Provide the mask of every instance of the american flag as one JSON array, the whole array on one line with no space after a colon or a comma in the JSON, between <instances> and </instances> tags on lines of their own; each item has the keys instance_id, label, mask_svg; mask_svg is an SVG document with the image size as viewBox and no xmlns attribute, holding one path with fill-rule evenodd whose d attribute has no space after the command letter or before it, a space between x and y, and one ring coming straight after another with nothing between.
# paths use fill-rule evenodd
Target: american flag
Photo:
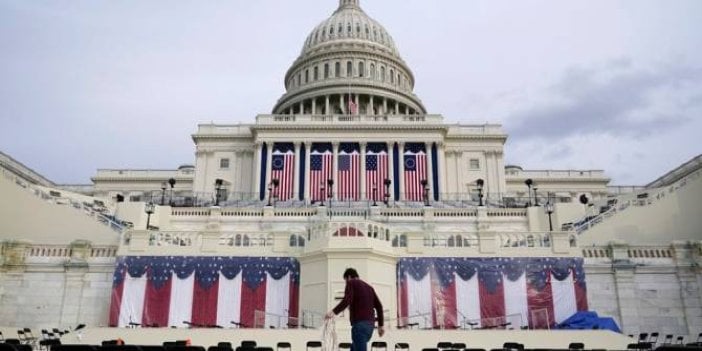
<instances>
[{"instance_id":1,"label":"american flag","mask_svg":"<svg viewBox=\"0 0 702 351\"><path fill-rule=\"evenodd\" d=\"M357 201L360 197L360 156L357 150L354 150L349 153L342 148L342 152L339 154L338 179L338 198L341 200L352 200Z\"/></svg>"},{"instance_id":2,"label":"american flag","mask_svg":"<svg viewBox=\"0 0 702 351\"><path fill-rule=\"evenodd\" d=\"M427 173L426 154L424 148L424 144L420 143L413 143L406 146L403 159L404 163L404 185L405 199L409 201L422 201L424 197L424 188L420 181L427 179Z\"/></svg>"},{"instance_id":3,"label":"american flag","mask_svg":"<svg viewBox=\"0 0 702 351\"><path fill-rule=\"evenodd\" d=\"M366 197L371 200L383 201L385 196L386 190L384 183L385 179L389 179L388 172L388 155L384 143L382 147L374 148L370 144L366 156ZM372 191L375 186L376 191Z\"/></svg>"},{"instance_id":4,"label":"american flag","mask_svg":"<svg viewBox=\"0 0 702 351\"><path fill-rule=\"evenodd\" d=\"M279 186L273 191L273 195L277 197L279 201L285 201L293 197L294 177L294 153L291 149L284 152L277 150L272 154L272 170L271 179L279 179Z\"/></svg>"},{"instance_id":5,"label":"american flag","mask_svg":"<svg viewBox=\"0 0 702 351\"><path fill-rule=\"evenodd\" d=\"M353 100L352 95L349 94L349 98L348 102L349 108L349 114L353 115L357 113L358 107L354 101Z\"/></svg>"},{"instance_id":6,"label":"american flag","mask_svg":"<svg viewBox=\"0 0 702 351\"><path fill-rule=\"evenodd\" d=\"M319 201L325 201L329 190L327 183L327 179L332 179L333 169L333 155L330 148L321 151L313 149L313 150L310 154L310 190L311 200L316 202Z\"/></svg>"}]
</instances>

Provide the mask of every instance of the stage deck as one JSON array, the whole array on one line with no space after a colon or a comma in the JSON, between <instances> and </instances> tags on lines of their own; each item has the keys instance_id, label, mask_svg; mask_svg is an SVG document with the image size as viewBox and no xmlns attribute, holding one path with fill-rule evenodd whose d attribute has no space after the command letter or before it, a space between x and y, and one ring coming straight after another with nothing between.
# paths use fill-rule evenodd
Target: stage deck
<instances>
[{"instance_id":1,"label":"stage deck","mask_svg":"<svg viewBox=\"0 0 702 351\"><path fill-rule=\"evenodd\" d=\"M465 343L468 348L482 348L488 350L501 347L506 342L516 342L524 344L526 348L567 349L570 342L583 342L586 349L626 350L627 344L637 342L625 335L603 330L432 330L394 330L387 330L385 336L381 338L375 333L371 341L387 341L388 350L393 350L396 342L407 342L410 346L410 351L418 351L424 348L436 347L437 342ZM277 342L291 342L293 351L305 350L307 341L321 340L322 329L183 329L161 328L88 328L78 332L72 332L62 337L62 344L100 344L104 340L122 338L127 344L146 345L159 345L166 341L172 341L190 339L193 344L207 347L226 340L236 346L243 340L254 340L261 346L269 346L275 349ZM350 342L350 329L337 328L338 342ZM5 338L15 337L17 328L6 327L2 329ZM40 335L39 330L34 330L35 336Z\"/></svg>"}]
</instances>

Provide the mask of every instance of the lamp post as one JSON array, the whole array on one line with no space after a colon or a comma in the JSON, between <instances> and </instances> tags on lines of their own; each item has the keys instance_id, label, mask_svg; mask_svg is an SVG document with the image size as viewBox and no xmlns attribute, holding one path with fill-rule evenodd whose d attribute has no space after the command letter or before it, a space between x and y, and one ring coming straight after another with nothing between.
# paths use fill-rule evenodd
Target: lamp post
<instances>
[{"instance_id":1,"label":"lamp post","mask_svg":"<svg viewBox=\"0 0 702 351\"><path fill-rule=\"evenodd\" d=\"M374 182L372 186L373 198L373 202L372 206L377 206L376 198L377 196L377 184Z\"/></svg>"},{"instance_id":2,"label":"lamp post","mask_svg":"<svg viewBox=\"0 0 702 351\"><path fill-rule=\"evenodd\" d=\"M392 182L390 179L386 178L383 183L385 187L384 202L385 203L388 208L389 206L389 202L390 194L389 189Z\"/></svg>"},{"instance_id":3,"label":"lamp post","mask_svg":"<svg viewBox=\"0 0 702 351\"><path fill-rule=\"evenodd\" d=\"M324 203L326 198L325 193L325 185L324 181L320 181L320 191L321 197L320 202L320 206L325 206Z\"/></svg>"},{"instance_id":4,"label":"lamp post","mask_svg":"<svg viewBox=\"0 0 702 351\"><path fill-rule=\"evenodd\" d=\"M276 190L276 194L277 193L277 189L279 185L279 181L276 177L276 179L272 179L268 186L269 195L268 200L267 206L272 206L273 202L272 203L273 194L273 190Z\"/></svg>"},{"instance_id":5,"label":"lamp post","mask_svg":"<svg viewBox=\"0 0 702 351\"><path fill-rule=\"evenodd\" d=\"M155 207L153 203L151 202L149 202L145 204L145 212L147 215L146 230L149 230L150 224L150 216L154 213L155 209Z\"/></svg>"},{"instance_id":6,"label":"lamp post","mask_svg":"<svg viewBox=\"0 0 702 351\"><path fill-rule=\"evenodd\" d=\"M215 206L219 206L220 196L220 192L223 184L223 180L218 178L215 181Z\"/></svg>"},{"instance_id":7,"label":"lamp post","mask_svg":"<svg viewBox=\"0 0 702 351\"><path fill-rule=\"evenodd\" d=\"M423 187L423 196L424 204L425 206L429 206L429 200L428 193L429 191L428 182L426 179L422 179L420 182Z\"/></svg>"},{"instance_id":8,"label":"lamp post","mask_svg":"<svg viewBox=\"0 0 702 351\"><path fill-rule=\"evenodd\" d=\"M533 180L530 178L525 180L525 185L527 185L528 189L528 195L529 201L528 199L527 207L530 207L531 205L531 187L533 183Z\"/></svg>"},{"instance_id":9,"label":"lamp post","mask_svg":"<svg viewBox=\"0 0 702 351\"><path fill-rule=\"evenodd\" d=\"M334 180L332 179L328 179L327 181L328 189L327 193L327 197L329 200L329 207L331 208L332 205L333 191Z\"/></svg>"},{"instance_id":10,"label":"lamp post","mask_svg":"<svg viewBox=\"0 0 702 351\"><path fill-rule=\"evenodd\" d=\"M479 201L479 206L482 207L483 205L483 192L484 180L482 179L477 179L476 181L478 193Z\"/></svg>"},{"instance_id":11,"label":"lamp post","mask_svg":"<svg viewBox=\"0 0 702 351\"><path fill-rule=\"evenodd\" d=\"M540 205L538 201L537 191L537 187L536 184L533 184L532 187L533 187L534 195L534 205L538 207Z\"/></svg>"},{"instance_id":12,"label":"lamp post","mask_svg":"<svg viewBox=\"0 0 702 351\"><path fill-rule=\"evenodd\" d=\"M545 205L545 210L548 216L549 220L549 231L552 232L553 230L552 215L554 211L554 205L551 200L550 194L548 195L547 196L548 200L546 204Z\"/></svg>"},{"instance_id":13,"label":"lamp post","mask_svg":"<svg viewBox=\"0 0 702 351\"><path fill-rule=\"evenodd\" d=\"M167 187L167 184L164 180L161 184L162 193L160 205L163 206L165 202L165 191Z\"/></svg>"},{"instance_id":14,"label":"lamp post","mask_svg":"<svg viewBox=\"0 0 702 351\"><path fill-rule=\"evenodd\" d=\"M170 194L169 203L172 207L173 205L173 190L175 183L176 185L176 181L174 178L170 178L168 181L169 184L171 189L170 190Z\"/></svg>"}]
</instances>

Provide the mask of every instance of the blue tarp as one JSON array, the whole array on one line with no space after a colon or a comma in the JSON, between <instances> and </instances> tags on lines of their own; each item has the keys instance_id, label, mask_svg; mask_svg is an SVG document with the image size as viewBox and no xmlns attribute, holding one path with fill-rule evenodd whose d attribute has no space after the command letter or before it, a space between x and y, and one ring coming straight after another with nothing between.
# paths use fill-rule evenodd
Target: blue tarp
<instances>
[{"instance_id":1,"label":"blue tarp","mask_svg":"<svg viewBox=\"0 0 702 351\"><path fill-rule=\"evenodd\" d=\"M557 328L562 329L599 329L610 330L621 333L621 330L613 319L608 317L599 317L596 312L590 311L583 311L576 313L558 325Z\"/></svg>"}]
</instances>

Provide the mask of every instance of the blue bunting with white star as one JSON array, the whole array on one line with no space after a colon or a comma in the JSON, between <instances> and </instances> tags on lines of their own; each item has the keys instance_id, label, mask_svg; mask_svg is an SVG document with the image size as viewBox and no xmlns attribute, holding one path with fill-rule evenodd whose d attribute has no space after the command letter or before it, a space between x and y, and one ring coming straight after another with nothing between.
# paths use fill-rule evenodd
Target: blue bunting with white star
<instances>
[{"instance_id":1,"label":"blue bunting with white star","mask_svg":"<svg viewBox=\"0 0 702 351\"><path fill-rule=\"evenodd\" d=\"M464 280L469 280L477 273L481 283L492 293L501 285L503 279L515 281L525 274L527 281L539 291L545 287L551 274L559 281L566 279L574 271L574 282L585 288L585 276L582 258L512 258L508 257L492 258L443 257L409 257L400 259L397 266L398 280L403 280L406 276L410 276L415 280L421 280L430 272L434 272L436 278L443 288L453 283L455 274Z\"/></svg>"},{"instance_id":2,"label":"blue bunting with white star","mask_svg":"<svg viewBox=\"0 0 702 351\"><path fill-rule=\"evenodd\" d=\"M113 277L113 285L121 285L127 273L132 277L141 277L146 273L149 281L158 289L171 278L174 272L178 279L184 279L194 274L198 284L204 288L208 288L219 279L220 272L226 279L232 279L243 271L242 281L251 289L256 289L266 278L267 273L277 280L290 273L291 283L295 284L299 283L300 269L298 259L287 257L226 257L222 256L206 257L182 256L124 256L117 259L115 271Z\"/></svg>"}]
</instances>

